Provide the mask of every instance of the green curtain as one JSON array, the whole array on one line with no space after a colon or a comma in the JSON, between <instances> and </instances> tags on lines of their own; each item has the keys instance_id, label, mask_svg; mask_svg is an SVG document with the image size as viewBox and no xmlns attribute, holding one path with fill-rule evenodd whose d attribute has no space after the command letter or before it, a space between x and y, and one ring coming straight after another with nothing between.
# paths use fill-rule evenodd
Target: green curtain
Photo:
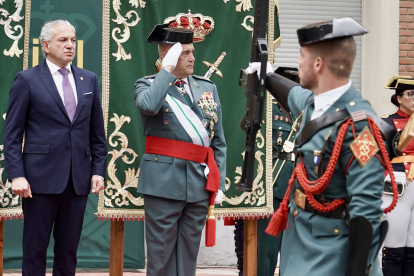
<instances>
[{"instance_id":1,"label":"green curtain","mask_svg":"<svg viewBox=\"0 0 414 276\"><path fill-rule=\"evenodd\" d=\"M215 74L210 78L217 86L223 108L223 126L228 147L226 191L221 207L216 205L218 217L237 216L249 216L256 217L272 213L272 198L271 179L271 171L268 175L270 155L266 160L269 147L265 140L271 141L271 125L264 123L261 134L257 139L257 176L251 193L236 192L235 183L240 177L246 136L240 127L240 122L245 113L246 107L245 91L238 85L240 69L247 67L250 58L254 9L255 0L214 0L204 1L182 0L178 2L165 0L149 1L136 0L128 2L104 1L103 31L104 47L108 42L108 47L103 49L103 79L109 82L103 85L103 104L106 116L109 150L108 180L106 184L105 192L100 195L98 213L102 218L120 217L138 219L143 217L143 198L136 191L139 174L139 166L145 147L145 139L141 125L139 112L136 108L133 96L133 86L136 80L144 76L155 74L157 70L154 65L158 57L156 45L145 42L148 35L156 24L160 24L167 20L204 20L215 27L207 31L202 28L195 31L206 33L204 40L195 44L195 60L194 74L204 76L208 69L208 64L213 64L224 51L225 56L218 68L223 76ZM270 51L272 50L274 37L279 38L275 2L271 0L269 16L272 23L268 33ZM266 117L271 116L271 106L266 113Z\"/></svg>"},{"instance_id":2,"label":"green curtain","mask_svg":"<svg viewBox=\"0 0 414 276\"><path fill-rule=\"evenodd\" d=\"M98 74L100 81L102 80L102 1L91 1L73 0L69 1L47 0L25 0L20 15L26 17L18 23L13 23L12 27L18 24L27 32L26 42L22 38L17 42L20 50L27 49L17 57L5 56L2 50L11 48L13 40L7 36L5 32L0 31L0 72L1 76L0 87L0 111L2 118L0 122L0 146L2 151L4 126L3 114L7 111L8 94L16 73L23 69L23 57L26 53L26 68L44 61L38 39L41 27L46 20L65 19L71 22L76 27L78 44L77 51L73 64L94 72ZM88 203L85 216L83 229L78 251L78 268L109 268L110 222L98 221L95 214L97 209L98 199L97 195L91 194L88 199ZM124 268L143 268L145 264L143 233L143 222L137 222L125 224ZM4 269L20 268L22 252L21 245L23 220L7 220L5 224ZM8 0L0 5L0 9L6 10L9 14L13 14L17 9L15 1ZM53 257L53 239L51 239L47 257L48 267L52 267ZM7 177L4 171L0 181L0 185L6 184ZM0 214L10 212L10 208L0 208ZM4 168L4 162L0 157L0 170ZM29 14L25 16L25 7L29 8ZM15 35L19 34L18 30ZM0 18L4 20L4 16Z\"/></svg>"}]
</instances>

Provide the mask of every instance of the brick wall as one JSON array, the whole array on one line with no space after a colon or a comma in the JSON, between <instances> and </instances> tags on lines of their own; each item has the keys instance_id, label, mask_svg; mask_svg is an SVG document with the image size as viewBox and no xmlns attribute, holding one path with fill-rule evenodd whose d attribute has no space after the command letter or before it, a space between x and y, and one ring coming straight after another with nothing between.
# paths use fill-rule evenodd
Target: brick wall
<instances>
[{"instance_id":1,"label":"brick wall","mask_svg":"<svg viewBox=\"0 0 414 276\"><path fill-rule=\"evenodd\" d=\"M400 9L399 32L399 74L414 77L414 0L400 0Z\"/></svg>"}]
</instances>

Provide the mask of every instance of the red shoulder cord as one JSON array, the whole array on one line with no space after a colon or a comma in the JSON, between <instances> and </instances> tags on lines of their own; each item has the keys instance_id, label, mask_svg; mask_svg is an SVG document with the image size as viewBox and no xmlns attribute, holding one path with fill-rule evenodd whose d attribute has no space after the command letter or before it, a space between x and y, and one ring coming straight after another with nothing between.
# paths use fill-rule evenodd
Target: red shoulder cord
<instances>
[{"instance_id":1,"label":"red shoulder cord","mask_svg":"<svg viewBox=\"0 0 414 276\"><path fill-rule=\"evenodd\" d=\"M299 183L305 191L306 197L310 205L316 210L323 212L329 212L334 210L345 203L345 199L336 199L325 205L319 202L315 199L314 195L323 192L327 187L332 176L339 157L344 138L347 130L353 123L352 119L348 119L341 127L338 132L337 138L334 145L333 151L325 172L320 178L314 181L310 181L307 176L304 164L301 162L296 166L288 184L289 184L283 200L280 205L279 209L275 212L266 230L266 233L276 236L286 228L287 220L289 197L294 182L297 176ZM370 128L383 156L386 170L390 172L391 181L393 190L393 200L389 207L384 209L384 213L390 212L396 205L398 198L398 190L393 171L387 151L382 138L380 130L376 123L371 118L367 118Z\"/></svg>"}]
</instances>

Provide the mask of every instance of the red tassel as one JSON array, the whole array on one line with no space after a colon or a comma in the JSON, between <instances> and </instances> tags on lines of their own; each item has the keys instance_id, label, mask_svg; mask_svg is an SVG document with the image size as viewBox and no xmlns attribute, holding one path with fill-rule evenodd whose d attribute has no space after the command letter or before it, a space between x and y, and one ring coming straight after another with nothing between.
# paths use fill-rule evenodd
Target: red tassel
<instances>
[{"instance_id":1,"label":"red tassel","mask_svg":"<svg viewBox=\"0 0 414 276\"><path fill-rule=\"evenodd\" d=\"M215 246L216 234L216 223L214 215L214 206L215 194L216 193L212 192L210 194L208 215L206 223L205 240L205 246L207 247L211 247Z\"/></svg>"},{"instance_id":2,"label":"red tassel","mask_svg":"<svg viewBox=\"0 0 414 276\"><path fill-rule=\"evenodd\" d=\"M224 221L224 225L227 226L234 226L235 224L235 219L233 218L225 218Z\"/></svg>"},{"instance_id":3,"label":"red tassel","mask_svg":"<svg viewBox=\"0 0 414 276\"><path fill-rule=\"evenodd\" d=\"M206 223L205 242L205 246L207 247L211 247L215 246L216 234L216 223L215 219L208 219Z\"/></svg>"},{"instance_id":4,"label":"red tassel","mask_svg":"<svg viewBox=\"0 0 414 276\"><path fill-rule=\"evenodd\" d=\"M268 234L274 236L278 236L280 231L284 231L286 229L288 212L289 210L288 206L287 201L284 200L281 204L278 210L273 214L272 218L269 223L268 226L265 231Z\"/></svg>"}]
</instances>

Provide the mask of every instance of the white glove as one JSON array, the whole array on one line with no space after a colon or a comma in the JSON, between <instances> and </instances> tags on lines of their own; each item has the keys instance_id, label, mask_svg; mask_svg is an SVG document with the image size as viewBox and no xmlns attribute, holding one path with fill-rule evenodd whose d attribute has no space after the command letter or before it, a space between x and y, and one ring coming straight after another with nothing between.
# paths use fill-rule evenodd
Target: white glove
<instances>
[{"instance_id":1,"label":"white glove","mask_svg":"<svg viewBox=\"0 0 414 276\"><path fill-rule=\"evenodd\" d=\"M251 62L253 63L249 63L249 67L245 69L248 74L252 74L256 72L258 76L258 78L260 78L261 64L261 62ZM266 73L267 74L273 72L273 69L271 64L269 63L271 62L267 62Z\"/></svg>"},{"instance_id":2,"label":"white glove","mask_svg":"<svg viewBox=\"0 0 414 276\"><path fill-rule=\"evenodd\" d=\"M215 202L213 203L217 204L220 204L222 200L223 195L223 191L219 190L217 191L219 192L215 193Z\"/></svg>"},{"instance_id":3,"label":"white glove","mask_svg":"<svg viewBox=\"0 0 414 276\"><path fill-rule=\"evenodd\" d=\"M178 42L172 46L169 50L165 56L162 61L162 65L163 69L165 66L171 66L176 67L178 60L182 52L182 47L181 43Z\"/></svg>"}]
</instances>

